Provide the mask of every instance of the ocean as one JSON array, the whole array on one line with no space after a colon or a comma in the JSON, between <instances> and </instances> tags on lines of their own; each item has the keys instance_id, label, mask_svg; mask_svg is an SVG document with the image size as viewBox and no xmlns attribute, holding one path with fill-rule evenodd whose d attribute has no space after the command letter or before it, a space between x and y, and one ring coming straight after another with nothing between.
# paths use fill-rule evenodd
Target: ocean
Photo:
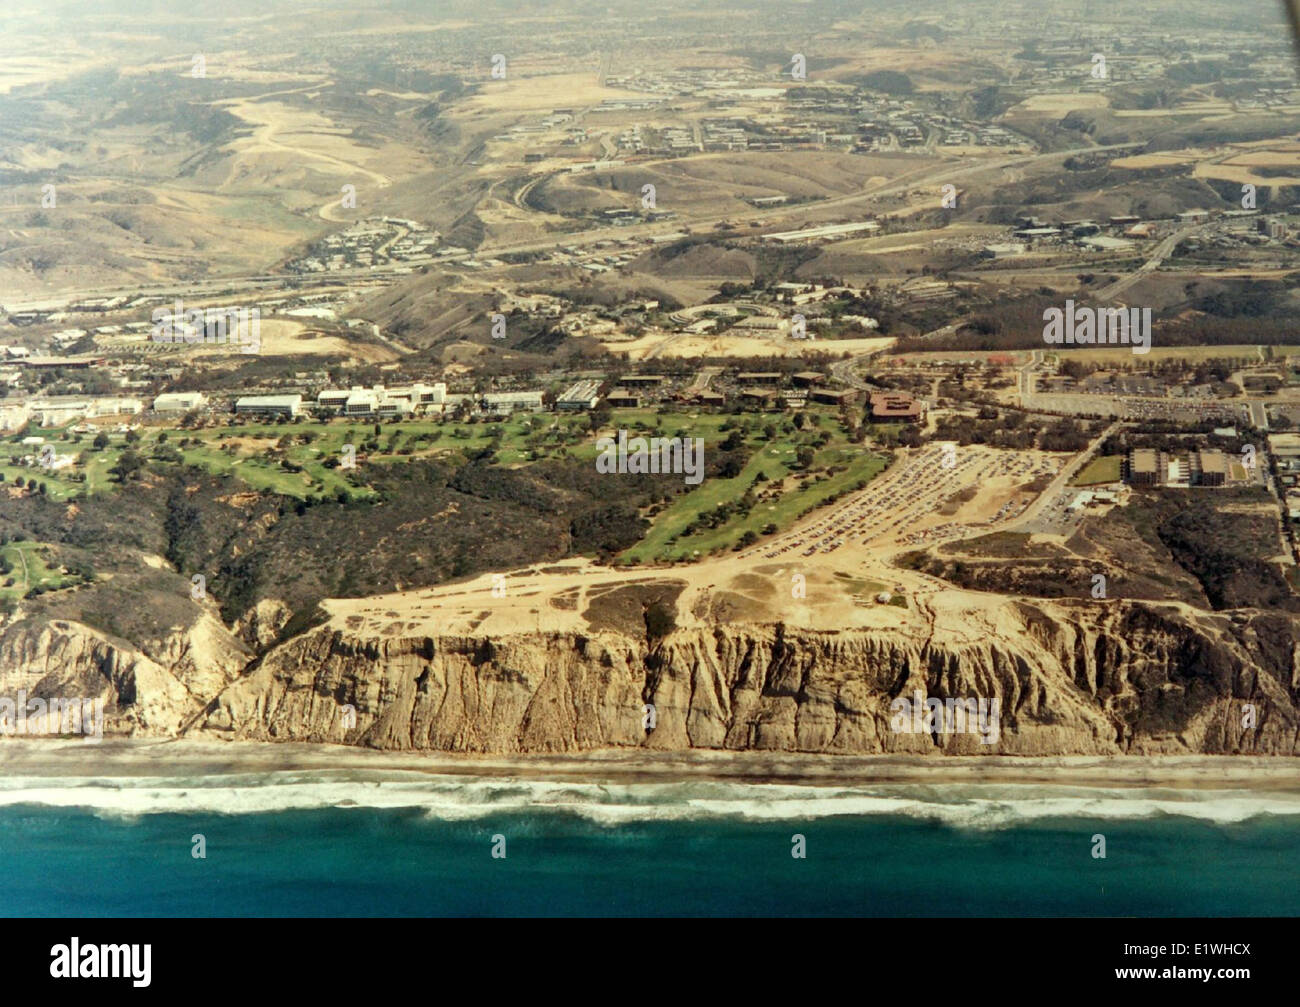
<instances>
[{"instance_id":1,"label":"ocean","mask_svg":"<svg viewBox=\"0 0 1300 1007\"><path fill-rule=\"evenodd\" d=\"M1172 788L1114 789L1002 784L803 786L721 782L602 784L431 775L413 772L336 771L264 773L195 778L7 778L0 782L0 858L7 875L0 915L34 917L583 915L896 916L1300 916L1300 794Z\"/></svg>"}]
</instances>

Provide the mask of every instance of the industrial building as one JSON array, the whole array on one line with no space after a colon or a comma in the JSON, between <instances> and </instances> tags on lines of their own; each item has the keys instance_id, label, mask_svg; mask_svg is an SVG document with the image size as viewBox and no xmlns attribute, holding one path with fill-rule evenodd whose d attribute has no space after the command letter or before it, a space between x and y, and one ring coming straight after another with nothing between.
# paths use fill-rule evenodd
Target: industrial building
<instances>
[{"instance_id":1,"label":"industrial building","mask_svg":"<svg viewBox=\"0 0 1300 1007\"><path fill-rule=\"evenodd\" d=\"M589 410L595 408L599 398L600 381L588 379L576 382L567 388L556 400L557 409L566 411L579 410Z\"/></svg>"}]
</instances>

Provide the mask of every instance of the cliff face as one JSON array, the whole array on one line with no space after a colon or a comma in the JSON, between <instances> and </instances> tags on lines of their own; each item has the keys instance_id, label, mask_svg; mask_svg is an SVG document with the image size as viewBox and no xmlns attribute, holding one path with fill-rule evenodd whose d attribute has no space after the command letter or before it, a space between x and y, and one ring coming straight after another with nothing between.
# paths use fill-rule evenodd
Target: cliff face
<instances>
[{"instance_id":1,"label":"cliff face","mask_svg":"<svg viewBox=\"0 0 1300 1007\"><path fill-rule=\"evenodd\" d=\"M610 747L745 749L856 754L1300 754L1300 624L1292 617L1268 614L1221 616L1181 606L1008 601L895 628L826 631L747 622L681 628L653 644L627 630L430 634L400 622L373 633L337 619L274 647L259 661L210 614L157 640L132 645L74 621L19 620L0 633L0 696L103 698L106 734L345 743L383 748L486 753L568 752Z\"/></svg>"},{"instance_id":2,"label":"cliff face","mask_svg":"<svg viewBox=\"0 0 1300 1007\"><path fill-rule=\"evenodd\" d=\"M30 698L103 701L105 735L175 736L190 719L201 713L209 698L235 679L248 662L250 654L211 613L204 613L194 624L137 647L78 622L67 620L22 620L8 626L0 637L0 695L16 702L20 691Z\"/></svg>"},{"instance_id":3,"label":"cliff face","mask_svg":"<svg viewBox=\"0 0 1300 1007\"><path fill-rule=\"evenodd\" d=\"M655 645L617 632L497 635L363 635L331 623L288 641L215 697L191 731L233 739L338 742L386 748L496 753L573 751L605 747L755 749L828 753L1071 754L1300 753L1300 638L1295 621L1282 616L1224 617L1173 607L1006 601L984 626L964 624L960 633L865 630L824 632L751 624L677 630ZM924 699L984 700L986 716L946 733L925 720ZM901 713L897 699L922 700L920 712ZM648 728L644 704L653 704L653 729Z\"/></svg>"}]
</instances>

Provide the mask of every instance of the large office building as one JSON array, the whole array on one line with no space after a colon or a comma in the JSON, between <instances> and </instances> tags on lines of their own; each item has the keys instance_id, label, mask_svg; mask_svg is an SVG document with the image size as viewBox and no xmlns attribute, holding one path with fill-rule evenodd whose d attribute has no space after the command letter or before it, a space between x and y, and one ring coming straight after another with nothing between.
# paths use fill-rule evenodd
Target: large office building
<instances>
[{"instance_id":1,"label":"large office building","mask_svg":"<svg viewBox=\"0 0 1300 1007\"><path fill-rule=\"evenodd\" d=\"M1210 487L1225 486L1229 477L1229 461L1226 454L1219 450L1203 450L1195 453L1192 463L1193 482L1198 485Z\"/></svg>"},{"instance_id":2,"label":"large office building","mask_svg":"<svg viewBox=\"0 0 1300 1007\"><path fill-rule=\"evenodd\" d=\"M1167 461L1163 452L1152 449L1135 449L1130 452L1128 460L1128 480L1131 484L1141 486L1162 486L1167 480L1168 472Z\"/></svg>"},{"instance_id":3,"label":"large office building","mask_svg":"<svg viewBox=\"0 0 1300 1007\"><path fill-rule=\"evenodd\" d=\"M405 386L392 386L376 385L370 388L355 385L349 389L326 389L317 394L316 407L350 416L369 417L373 416L388 417L409 415L429 406L442 406L446 401L446 385L442 381L429 385L421 383Z\"/></svg>"}]
</instances>

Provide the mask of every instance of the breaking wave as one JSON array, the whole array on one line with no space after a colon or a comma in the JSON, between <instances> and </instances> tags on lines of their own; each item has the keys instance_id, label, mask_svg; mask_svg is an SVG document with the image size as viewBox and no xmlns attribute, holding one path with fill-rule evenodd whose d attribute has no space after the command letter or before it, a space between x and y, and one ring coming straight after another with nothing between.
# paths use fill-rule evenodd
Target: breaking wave
<instances>
[{"instance_id":1,"label":"breaking wave","mask_svg":"<svg viewBox=\"0 0 1300 1007\"><path fill-rule=\"evenodd\" d=\"M90 809L102 815L127 818L150 814L251 814L331 808L416 809L432 820L466 821L514 813L572 815L606 827L642 821L734 820L751 822L805 820L839 816L903 816L960 828L1003 829L1039 820L1078 818L1121 820L1176 816L1229 825L1261 816L1300 816L1300 792L1145 787L1124 789L1034 784L895 784L828 786L695 781L615 784L425 774L420 772L339 770L307 773L291 771L205 776L103 778L11 777L0 780L0 807L24 805Z\"/></svg>"}]
</instances>

